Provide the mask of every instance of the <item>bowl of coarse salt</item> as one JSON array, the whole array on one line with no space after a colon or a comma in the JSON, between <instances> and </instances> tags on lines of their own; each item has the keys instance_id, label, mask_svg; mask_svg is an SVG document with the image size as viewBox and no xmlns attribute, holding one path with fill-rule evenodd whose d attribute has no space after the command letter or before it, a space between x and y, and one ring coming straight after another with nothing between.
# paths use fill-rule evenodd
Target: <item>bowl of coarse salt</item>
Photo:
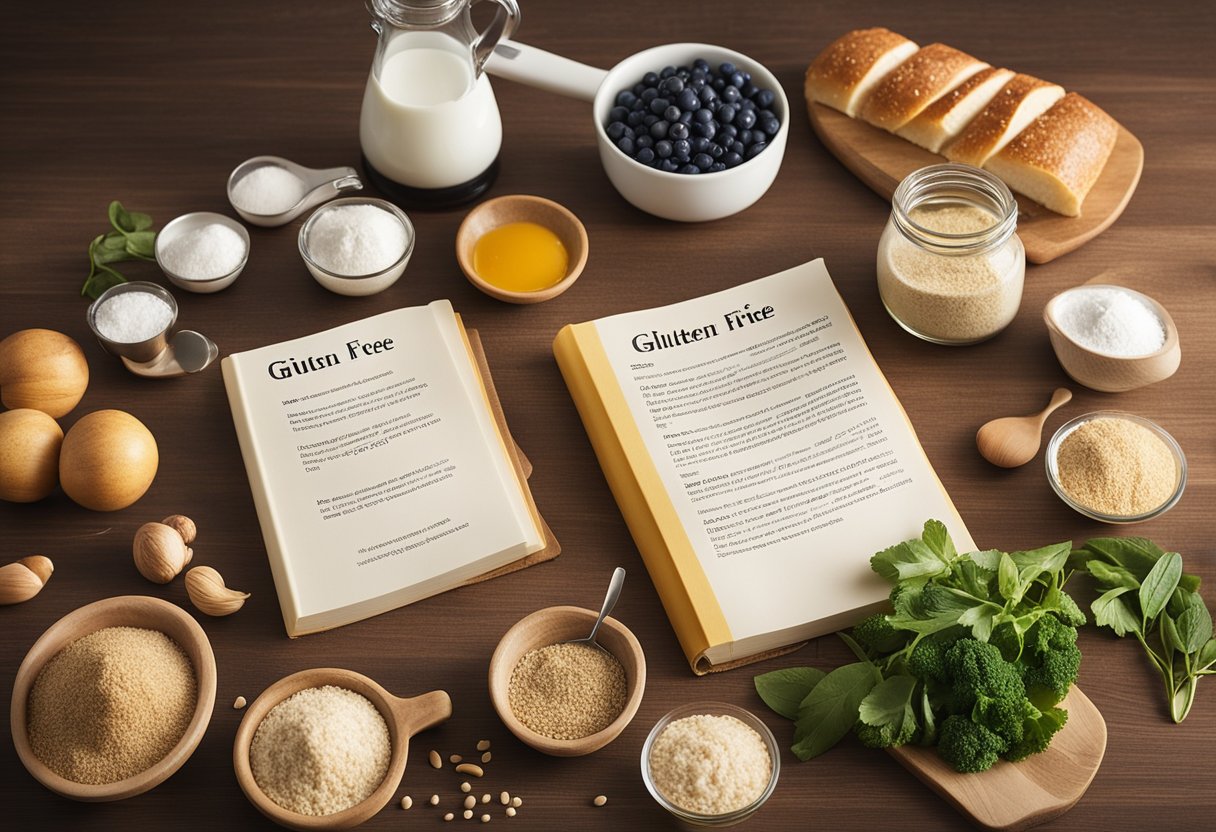
<instances>
[{"instance_id":1,"label":"bowl of coarse salt","mask_svg":"<svg viewBox=\"0 0 1216 832\"><path fill-rule=\"evenodd\" d=\"M682 706L668 713L657 722L645 741L641 754L641 771L644 784L651 795L684 829L695 829L731 826L747 820L763 806L775 789L780 772L780 751L774 736L764 722L747 710L725 703L710 702Z\"/></svg>"},{"instance_id":2,"label":"bowl of coarse salt","mask_svg":"<svg viewBox=\"0 0 1216 832\"><path fill-rule=\"evenodd\" d=\"M1103 392L1124 392L1166 379L1175 373L1180 364L1181 352L1178 330L1167 310L1157 301L1137 291L1113 284L1085 284L1067 290L1053 297L1044 308L1044 318L1053 348L1062 367L1069 376L1082 385Z\"/></svg>"},{"instance_id":3,"label":"bowl of coarse salt","mask_svg":"<svg viewBox=\"0 0 1216 832\"><path fill-rule=\"evenodd\" d=\"M214 293L226 288L237 279L247 262L250 249L250 240L248 232L243 225L227 216L211 212L193 212L178 217L170 222L156 235L155 258L164 275L175 286L194 293Z\"/></svg>"},{"instance_id":4,"label":"bowl of coarse salt","mask_svg":"<svg viewBox=\"0 0 1216 832\"><path fill-rule=\"evenodd\" d=\"M349 197L331 201L315 211L300 229L298 244L300 253L309 271L321 286L335 293L351 296L365 296L383 291L397 281L404 272L414 248L415 238L414 228L407 215L393 204L381 199L358 197Z\"/></svg>"},{"instance_id":5,"label":"bowl of coarse salt","mask_svg":"<svg viewBox=\"0 0 1216 832\"><path fill-rule=\"evenodd\" d=\"M249 801L263 814L280 825L296 830L335 830L351 828L365 822L382 809L394 795L404 775L411 735L446 721L452 715L451 699L445 691L433 691L411 698L397 698L367 676L342 668L315 668L294 673L272 684L249 706L238 729L233 746L233 761L238 783Z\"/></svg>"}]
</instances>

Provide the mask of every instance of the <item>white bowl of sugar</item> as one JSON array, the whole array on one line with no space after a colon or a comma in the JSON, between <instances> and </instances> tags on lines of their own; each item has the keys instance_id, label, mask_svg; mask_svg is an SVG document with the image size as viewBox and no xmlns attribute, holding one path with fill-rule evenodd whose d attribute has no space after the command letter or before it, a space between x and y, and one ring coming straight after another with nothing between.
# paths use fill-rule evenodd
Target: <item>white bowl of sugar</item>
<instances>
[{"instance_id":1,"label":"white bowl of sugar","mask_svg":"<svg viewBox=\"0 0 1216 832\"><path fill-rule=\"evenodd\" d=\"M247 262L250 249L249 233L242 224L224 215L212 212L193 212L175 218L158 233L155 246L156 261L168 280L179 288L196 293L213 293L228 287L237 279Z\"/></svg>"},{"instance_id":2,"label":"white bowl of sugar","mask_svg":"<svg viewBox=\"0 0 1216 832\"><path fill-rule=\"evenodd\" d=\"M322 286L335 293L351 296L366 296L382 291L397 281L403 273L414 249L415 235L413 225L405 213L388 201L372 198L352 197L334 200L316 210L301 228L298 241L300 253L309 271Z\"/></svg>"}]
</instances>

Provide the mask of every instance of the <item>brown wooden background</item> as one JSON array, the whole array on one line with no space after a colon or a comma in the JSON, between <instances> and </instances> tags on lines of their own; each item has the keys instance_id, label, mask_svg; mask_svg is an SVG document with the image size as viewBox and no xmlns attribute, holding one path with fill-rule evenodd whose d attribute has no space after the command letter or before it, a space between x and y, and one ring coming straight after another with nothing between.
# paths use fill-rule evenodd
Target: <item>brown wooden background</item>
<instances>
[{"instance_id":1,"label":"brown wooden background","mask_svg":"<svg viewBox=\"0 0 1216 832\"><path fill-rule=\"evenodd\" d=\"M353 300L325 292L309 277L295 249L299 221L281 229L252 229L253 255L237 285L214 297L176 293L183 325L209 333L227 354L445 296L481 331L512 428L537 467L532 481L538 503L566 549L558 561L294 643L285 637L217 367L184 381L154 382L130 376L89 337L80 290L88 240L106 229L105 206L115 197L163 222L190 210L231 211L223 190L230 169L249 156L274 153L316 167L358 163L357 116L374 40L358 2L27 3L7 10L1 30L0 336L34 325L67 331L85 347L93 377L85 399L62 425L103 407L128 409L153 429L163 455L159 475L146 497L125 512L92 514L58 494L32 507L0 504L0 561L43 552L58 566L48 590L26 605L0 608L0 708L7 714L15 668L38 635L64 613L105 596L141 592L188 605L180 579L165 589L143 581L130 563L130 538L139 524L179 511L199 522L196 557L254 596L242 613L204 623L219 662L218 702L209 732L188 765L154 792L116 805L80 805L50 795L23 770L8 740L0 743L0 825L9 828L146 830L266 827L236 786L229 751L240 715L228 705L301 668L336 664L364 672L402 696L444 687L456 703L452 721L416 741L401 793L454 795L454 775L425 766L426 750L467 751L481 737L495 741L487 787L520 793L527 803L513 823L527 829L662 827L665 818L640 783L637 756L649 726L671 707L694 700L724 700L757 710L786 742L791 728L764 710L752 689L752 669L699 680L691 675L607 488L551 356L549 342L562 324L709 293L822 255L977 541L1004 550L1112 532L1069 511L1050 492L1039 460L1015 472L992 469L974 452L973 431L990 417L1036 410L1066 378L1054 360L1040 315L1047 298L1110 267L1127 266L1177 317L1185 355L1180 372L1166 383L1116 397L1083 391L1048 427L1088 410L1114 406L1156 419L1179 439L1191 463L1187 494L1169 516L1133 529L1185 554L1188 569L1216 584L1213 294L1216 167L1211 13L1194 4L1027 3L685 2L526 0L520 39L603 67L654 43L680 39L721 43L762 60L780 77L795 106L782 174L766 197L740 216L706 225L678 225L645 216L617 197L598 165L588 105L495 80L505 128L502 174L492 194L536 193L561 201L582 217L591 237L591 257L583 278L565 296L537 307L508 307L484 297L462 279L452 249L462 211L413 215L420 239L405 279L382 295ZM852 178L814 139L799 104L804 67L821 47L846 29L879 23L925 43L940 39L990 61L1054 80L1095 100L1141 138L1148 156L1141 186L1121 221L1081 251L1029 271L1021 314L1005 334L981 346L951 350L923 344L902 333L880 307L874 284L874 249L889 207ZM597 606L613 565L631 572L616 615L638 634L648 654L650 681L639 715L618 741L588 759L547 759L513 740L491 711L485 684L487 662L498 637L515 619L556 602ZM1216 828L1216 795L1210 776L1216 732L1216 682L1206 682L1187 724L1169 724L1157 682L1137 646L1086 630L1081 685L1105 715L1110 733L1106 760L1086 798L1049 829ZM887 757L850 743L805 765L785 755L780 786L753 829L966 829L963 819ZM849 656L831 636L755 671L800 663L834 666ZM418 827L441 822L430 806L384 810L368 828ZM158 279L154 265L126 267L130 278ZM589 806L597 792L611 797L603 810Z\"/></svg>"}]
</instances>

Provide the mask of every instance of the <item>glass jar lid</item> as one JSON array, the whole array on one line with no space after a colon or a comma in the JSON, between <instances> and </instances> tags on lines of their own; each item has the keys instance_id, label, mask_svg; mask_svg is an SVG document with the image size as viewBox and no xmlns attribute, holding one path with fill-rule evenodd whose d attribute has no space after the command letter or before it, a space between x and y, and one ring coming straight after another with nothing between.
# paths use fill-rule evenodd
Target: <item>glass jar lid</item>
<instances>
[{"instance_id":1,"label":"glass jar lid","mask_svg":"<svg viewBox=\"0 0 1216 832\"><path fill-rule=\"evenodd\" d=\"M374 17L385 20L395 26L433 27L442 25L457 16L462 9L469 5L469 0L367 0L367 8Z\"/></svg>"},{"instance_id":2,"label":"glass jar lid","mask_svg":"<svg viewBox=\"0 0 1216 832\"><path fill-rule=\"evenodd\" d=\"M1018 206L1010 190L999 178L981 169L961 164L940 164L925 167L911 173L899 184L892 197L892 223L906 239L926 250L948 256L965 256L983 253L1002 246L1016 231ZM945 207L951 205L977 207L993 217L995 222L981 230L951 233L928 227L912 218L912 211L919 207Z\"/></svg>"}]
</instances>

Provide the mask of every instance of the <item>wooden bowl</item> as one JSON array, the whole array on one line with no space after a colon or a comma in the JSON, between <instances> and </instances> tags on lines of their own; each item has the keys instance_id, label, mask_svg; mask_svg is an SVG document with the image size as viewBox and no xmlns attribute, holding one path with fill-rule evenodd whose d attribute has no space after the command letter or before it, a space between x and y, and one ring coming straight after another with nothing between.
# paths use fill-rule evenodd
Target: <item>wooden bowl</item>
<instances>
[{"instance_id":1,"label":"wooden bowl","mask_svg":"<svg viewBox=\"0 0 1216 832\"><path fill-rule=\"evenodd\" d=\"M537 303L557 297L569 288L581 274L587 261L589 245L587 232L580 220L564 206L545 198L529 195L507 195L483 202L470 211L460 225L456 238L456 253L460 266L470 283L488 295L504 302L519 304ZM499 227L514 222L532 222L550 229L560 239L568 254L568 268L566 276L553 286L532 292L519 292L503 289L487 282L473 268L473 254L476 243L483 235Z\"/></svg>"},{"instance_id":2,"label":"wooden bowl","mask_svg":"<svg viewBox=\"0 0 1216 832\"><path fill-rule=\"evenodd\" d=\"M180 768L196 749L208 726L215 702L217 674L214 655L206 634L196 621L182 609L161 599L145 596L118 596L91 603L64 616L43 633L26 655L16 675L10 711L11 732L18 756L29 772L47 788L63 796L80 801L99 802L120 800L146 792L165 780ZM197 697L193 716L180 740L164 758L146 770L120 781L99 785L78 783L64 778L50 769L34 755L27 732L27 709L30 690L45 664L61 650L80 638L102 629L118 626L158 630L174 640L190 660L197 681Z\"/></svg>"},{"instance_id":3,"label":"wooden bowl","mask_svg":"<svg viewBox=\"0 0 1216 832\"><path fill-rule=\"evenodd\" d=\"M452 714L451 700L445 691L434 691L409 699L395 697L370 678L349 670L333 668L315 668L294 673L271 685L249 706L238 729L233 746L233 762L239 785L252 804L268 818L285 827L298 830L334 830L347 829L365 822L377 813L391 800L404 775L410 736L447 720ZM278 805L261 790L253 776L249 757L251 744L258 727L272 708L299 691L327 685L348 689L367 698L383 716L389 730L391 754L387 772L379 787L362 802L334 814L318 816L300 814Z\"/></svg>"},{"instance_id":4,"label":"wooden bowl","mask_svg":"<svg viewBox=\"0 0 1216 832\"><path fill-rule=\"evenodd\" d=\"M1181 353L1178 330L1168 311L1159 303L1146 295L1122 286L1087 283L1056 295L1044 307L1044 318L1052 345L1060 364L1068 375L1082 385L1101 392L1124 392L1163 380L1173 375L1180 365ZM1117 289L1133 295L1151 308L1161 321L1165 332L1165 340L1161 348L1147 355L1131 357L1116 356L1092 350L1073 340L1058 325L1055 318L1061 299L1070 293L1093 288L1106 288Z\"/></svg>"},{"instance_id":5,"label":"wooden bowl","mask_svg":"<svg viewBox=\"0 0 1216 832\"><path fill-rule=\"evenodd\" d=\"M522 656L534 649L586 637L598 616L598 612L572 606L555 606L536 611L513 625L501 639L492 657L489 668L489 689L492 702L501 720L514 735L528 745L546 754L565 757L586 755L603 747L619 736L635 715L642 700L646 678L645 656L639 642L629 629L612 617L605 618L596 640L620 661L626 673L626 704L617 719L599 732L575 740L559 740L542 735L527 727L514 714L509 704L508 690L512 672Z\"/></svg>"}]
</instances>

